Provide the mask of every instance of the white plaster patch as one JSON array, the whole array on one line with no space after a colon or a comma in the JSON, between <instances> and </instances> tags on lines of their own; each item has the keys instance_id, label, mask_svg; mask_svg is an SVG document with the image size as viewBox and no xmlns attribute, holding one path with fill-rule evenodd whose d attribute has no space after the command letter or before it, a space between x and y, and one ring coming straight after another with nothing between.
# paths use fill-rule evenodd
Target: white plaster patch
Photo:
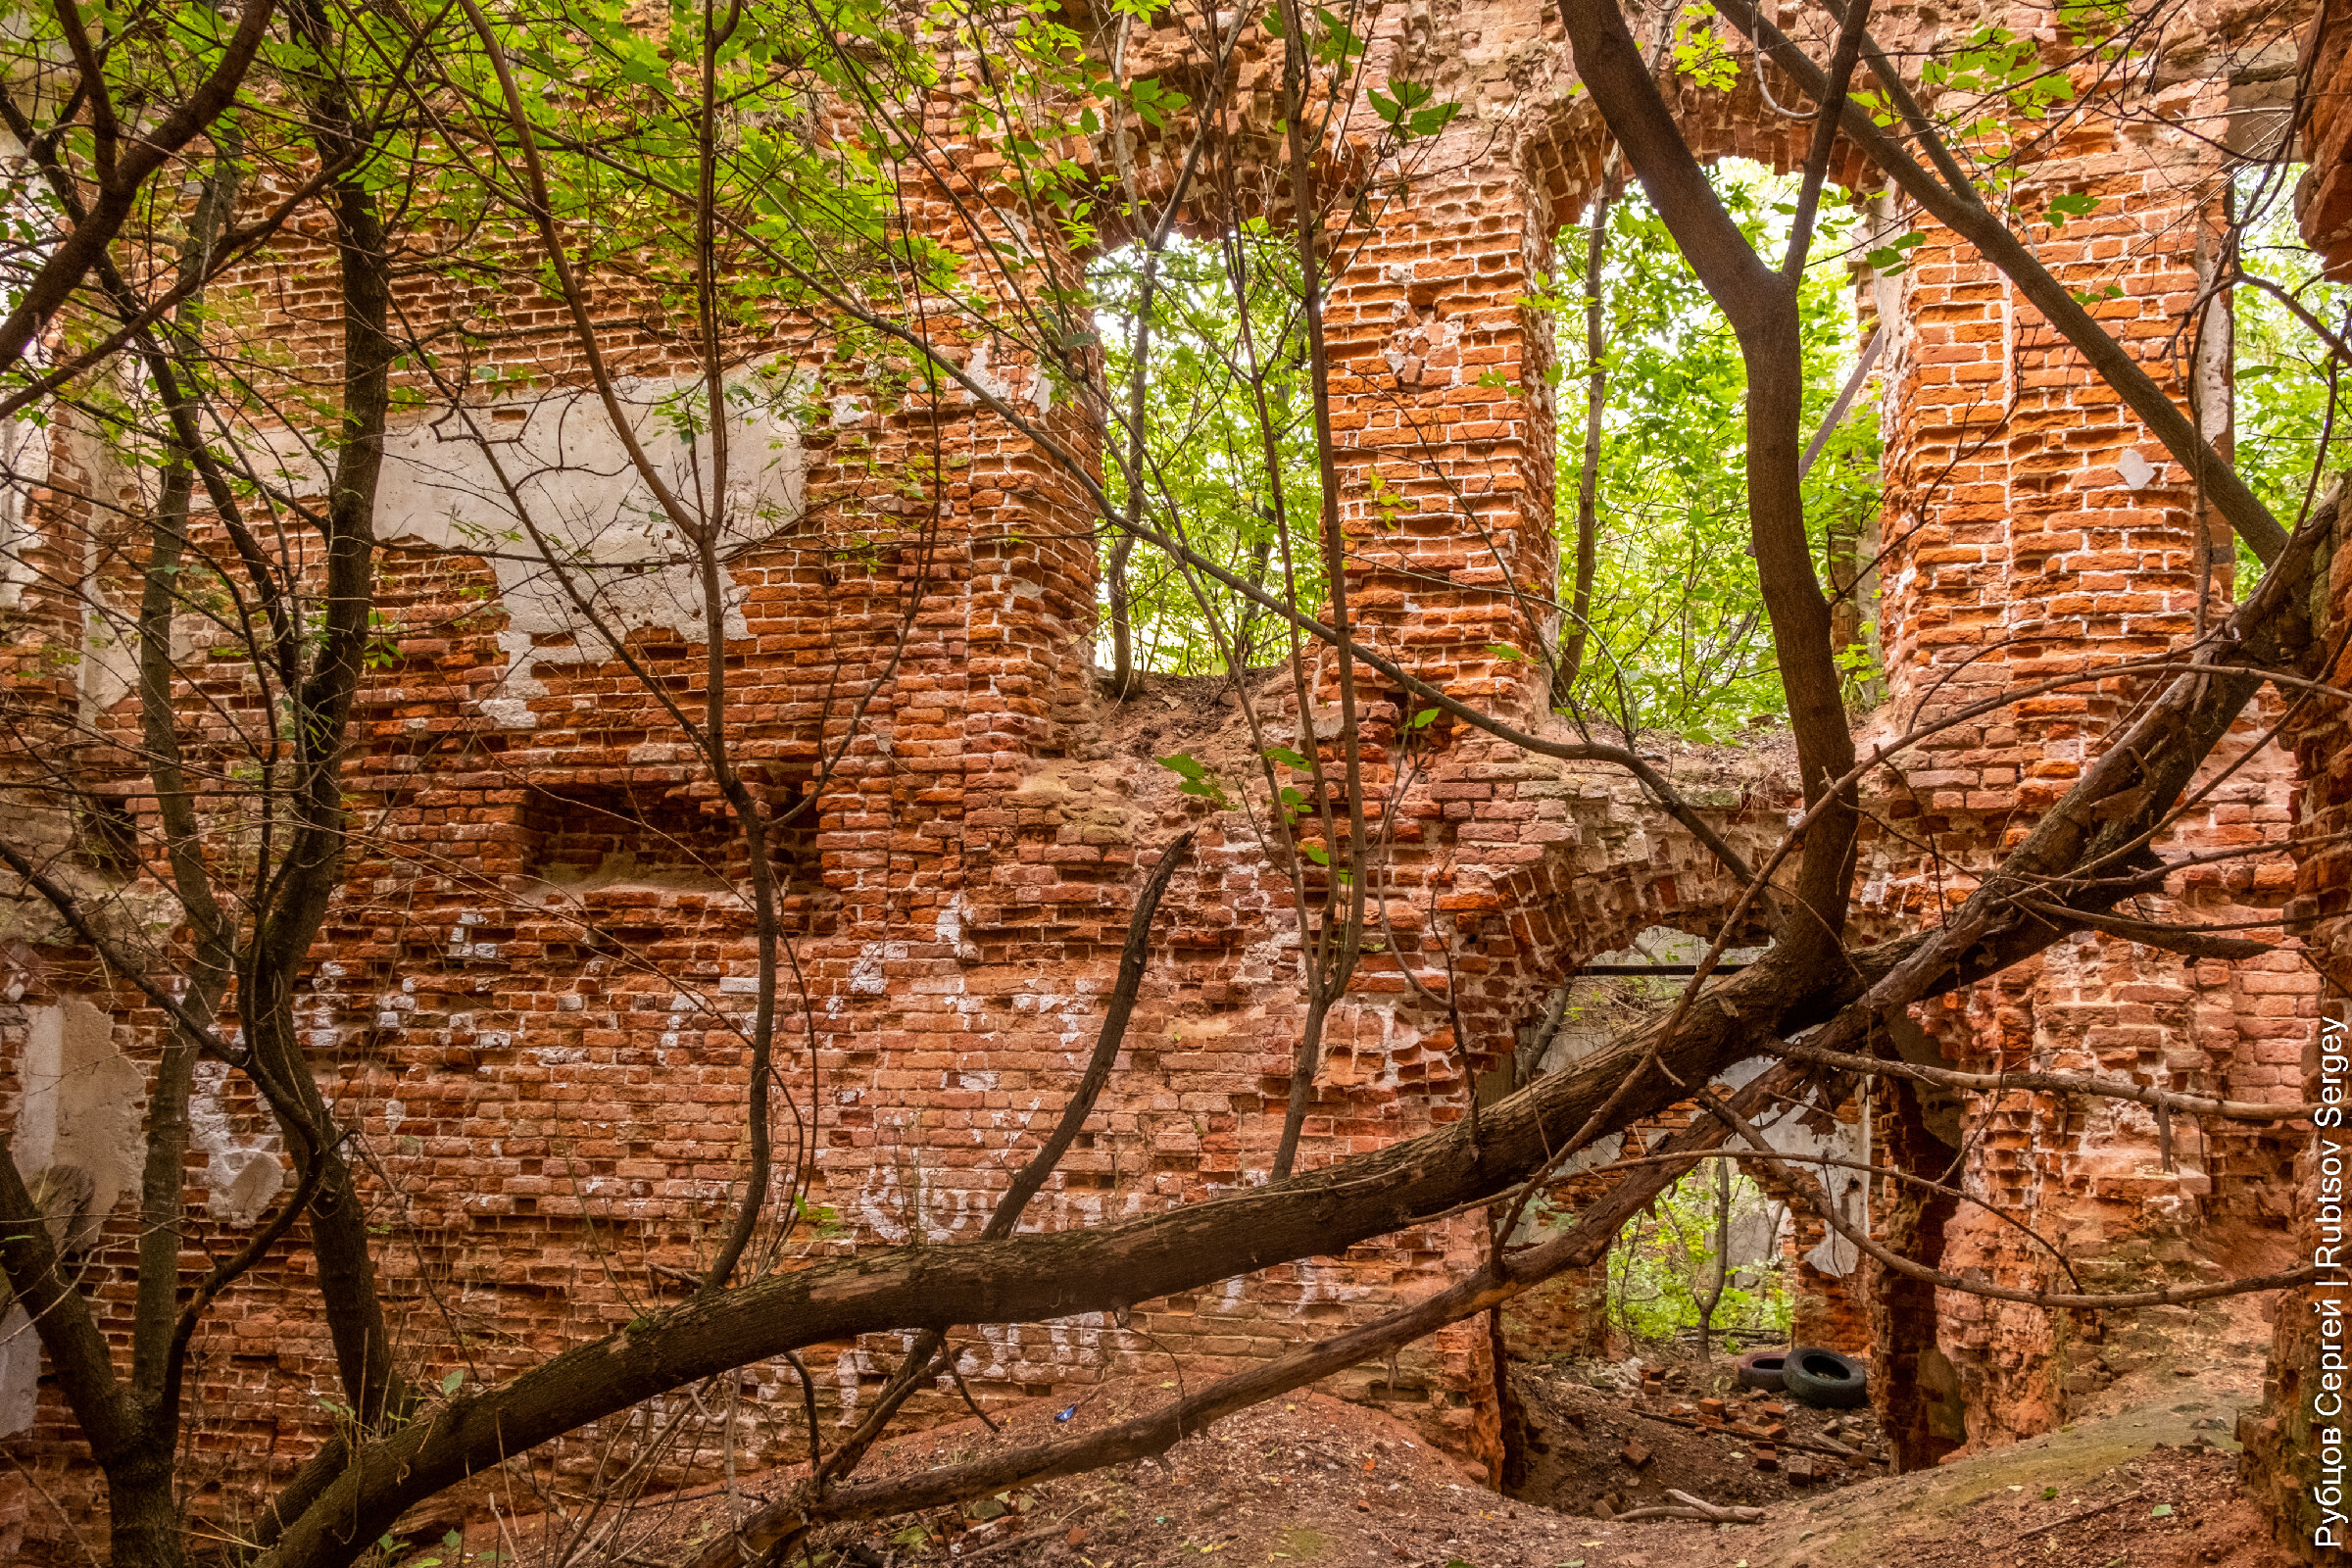
<instances>
[{"instance_id":1,"label":"white plaster patch","mask_svg":"<svg viewBox=\"0 0 2352 1568\"><path fill-rule=\"evenodd\" d=\"M866 943L851 970L849 990L852 995L868 996L886 995L887 985L884 970L884 943Z\"/></svg>"},{"instance_id":2,"label":"white plaster patch","mask_svg":"<svg viewBox=\"0 0 2352 1568\"><path fill-rule=\"evenodd\" d=\"M876 1171L876 1178L860 1189L857 1197L857 1208L859 1219L887 1244L898 1245L907 1241L908 1230L892 1211L892 1205L887 1200L892 1191L899 1186L896 1168L885 1166Z\"/></svg>"},{"instance_id":3,"label":"white plaster patch","mask_svg":"<svg viewBox=\"0 0 2352 1568\"><path fill-rule=\"evenodd\" d=\"M0 1318L0 1439L27 1431L33 1426L38 1402L38 1381L41 1353L39 1340L24 1307L17 1305Z\"/></svg>"},{"instance_id":4,"label":"white plaster patch","mask_svg":"<svg viewBox=\"0 0 2352 1568\"><path fill-rule=\"evenodd\" d=\"M962 392L962 402L969 405L978 401L977 396L971 389L972 385L1001 400L1008 400L1014 391L1006 381L990 370L990 343L984 339L974 347L963 368L970 383Z\"/></svg>"},{"instance_id":5,"label":"white plaster patch","mask_svg":"<svg viewBox=\"0 0 2352 1568\"><path fill-rule=\"evenodd\" d=\"M505 729L534 726L529 701L545 694L537 664L607 657L612 652L587 630L566 590L564 575L616 636L658 628L697 639L706 635L699 576L691 556L634 467L600 400L589 389L560 387L521 401L412 419L388 432L378 507L379 538L486 553L510 624L498 635L508 665L495 693L480 700L479 712ZM792 523L802 511L806 466L798 427L767 395L743 396L729 411L729 479L723 501L722 558ZM711 461L709 437L681 434L669 405L688 385L683 381L627 379L616 388L634 434L662 482L690 504ZM729 581L721 612L725 635L747 636L741 587ZM565 571L548 566L515 509L517 500ZM562 649L540 649L541 638L576 638Z\"/></svg>"},{"instance_id":6,"label":"white plaster patch","mask_svg":"<svg viewBox=\"0 0 2352 1568\"><path fill-rule=\"evenodd\" d=\"M115 1044L113 1018L87 1001L78 997L26 1009L26 1034L22 1074L24 1088L11 1149L20 1168L31 1179L53 1168L76 1168L89 1176L90 1192L64 1240L69 1247L87 1247L125 1190L136 1184L144 1142L142 1128L147 1075Z\"/></svg>"},{"instance_id":7,"label":"white plaster patch","mask_svg":"<svg viewBox=\"0 0 2352 1568\"><path fill-rule=\"evenodd\" d=\"M221 1093L229 1070L224 1062L205 1061L196 1064L189 1113L191 1147L208 1156L205 1177L208 1215L226 1224L245 1227L257 1223L284 1185L284 1173L273 1134L246 1141L235 1138Z\"/></svg>"},{"instance_id":8,"label":"white plaster patch","mask_svg":"<svg viewBox=\"0 0 2352 1568\"><path fill-rule=\"evenodd\" d=\"M10 477L0 481L0 610L16 610L21 606L24 589L38 578L28 555L37 542L28 524L28 492L48 480L51 443L46 425L27 418L11 418L0 422L0 470Z\"/></svg>"}]
</instances>

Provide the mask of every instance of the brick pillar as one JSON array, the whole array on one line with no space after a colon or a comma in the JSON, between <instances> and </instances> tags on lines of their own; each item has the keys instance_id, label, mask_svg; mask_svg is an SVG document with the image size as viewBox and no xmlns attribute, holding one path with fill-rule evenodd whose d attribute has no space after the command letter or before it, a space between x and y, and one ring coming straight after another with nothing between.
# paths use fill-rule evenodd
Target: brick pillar
<instances>
[{"instance_id":1,"label":"brick pillar","mask_svg":"<svg viewBox=\"0 0 2352 1568\"><path fill-rule=\"evenodd\" d=\"M2324 1017L2345 1027L2310 1031L2294 1069L2295 1098L2309 1104L2322 1099L2324 1066L2342 1082L2343 1043L2352 1029L2352 844L2328 841L2352 829L2352 718L2341 704L2316 705L2293 737L2303 771L2299 808L2297 887L2291 913L2307 925L2306 948L2325 979ZM2323 1351L2343 1349L2343 1341L2324 1339L2322 1307L2330 1300L2339 1314L2347 1292L2321 1287L2279 1297L2262 1406L2241 1413L2237 1435L2247 1447L2242 1470L2273 1524L2276 1541L2301 1561L2338 1561L2342 1554L2314 1546L2313 1530L2325 1520L2312 1489L2322 1483L2323 1432L2349 1426L2340 1412L2322 1416L2317 1401L2329 1391L2323 1386ZM2342 1213L2346 1134L2340 1129L2315 1129L2300 1140L2289 1185L2295 1262L2314 1261L2314 1252L2340 1240L2340 1222L2321 1227L2324 1208ZM2337 641L2352 618L2352 557L2339 520L2318 634ZM2339 686L2352 677L2352 656L2322 677Z\"/></svg>"},{"instance_id":2,"label":"brick pillar","mask_svg":"<svg viewBox=\"0 0 2352 1568\"><path fill-rule=\"evenodd\" d=\"M1516 719L1544 710L1547 666L1532 650L1556 639L1553 434L1551 324L1521 303L1547 279L1554 217L1549 201L1518 169L1489 159L1458 172L1434 173L1405 200L1379 205L1369 236L1346 236L1350 265L1334 282L1327 311L1334 425L1348 548L1350 607L1365 641L1464 701Z\"/></svg>"},{"instance_id":3,"label":"brick pillar","mask_svg":"<svg viewBox=\"0 0 2352 1568\"><path fill-rule=\"evenodd\" d=\"M2159 652L2193 628L2198 535L2228 540L2193 518L2194 482L1994 267L1931 220L1906 218L1928 234L1899 282L1899 326L1888 365L1883 623L1891 710L1950 710L2017 684ZM2056 229L2034 223L2025 231L2042 262L2076 291L2124 290L2091 311L2186 408L2187 396L2164 351L2196 291L2199 239L2218 209L2220 166L2206 151L2161 135L2152 146L2069 142L2070 156L2034 165L2021 202L2029 210L2063 192L2094 194L2100 208ZM2048 805L2074 781L2095 738L2124 707L2124 690L2058 692L1932 740L1912 779L1938 810L1996 811ZM2214 605L2228 605L2231 570L2225 560L2213 570Z\"/></svg>"},{"instance_id":4,"label":"brick pillar","mask_svg":"<svg viewBox=\"0 0 2352 1568\"><path fill-rule=\"evenodd\" d=\"M1883 624L1889 697L1867 740L2038 680L2182 646L2196 627L2200 552L2211 551L2209 614L2227 613L2232 574L2218 519L2199 516L2194 482L2000 273L1951 234L1912 215L1929 237L1882 297L1898 325L1888 371ZM2019 1067L2102 1073L2202 1093L2289 1094L2275 1078L2312 982L2290 951L2235 966L2184 964L2175 956L2087 932L1923 1015L1948 1060L1979 1070ZM2151 1118L2120 1104L2062 1105L2017 1096L1970 1100L1972 1165L1965 1182L2064 1245L2088 1290L2200 1276L2214 1267L2159 1231L2196 1238L2229 1204L2253 1217L2230 1173L2252 1176L2282 1158L2277 1135L2178 1132L2168 1162ZM2101 297L2091 311L2187 409L2188 387L2170 344L2194 299L2226 174L2214 149L2179 127L2114 138L2080 121L2021 181L2017 206L2030 215L2063 193L2096 197L2093 213L2024 232L2069 288ZM1885 808L1936 856L1885 846L1893 874L1871 878L1870 906L1928 920L1972 885L1954 870L1986 866L2075 781L2148 683L2144 679L2040 694L1937 735L1905 758ZM2074 1318L1944 1294L1940 1337L1967 1391L1970 1441L1990 1444L2036 1433L2064 1418L2069 1392L2093 1378ZM2234 759L2245 764L2156 842L2165 855L2284 840L2289 768L2276 750L2244 758L2259 734L2249 722L2227 740L2204 776ZM2254 858L2185 873L2143 906L2153 918L2250 922L2280 913L2285 865ZM2048 1255L1982 1211L1964 1204L1947 1225L1943 1267L2033 1289L2064 1282ZM2223 107L2211 87L2188 83L2162 110L2188 123ZM2208 433L2227 435L2226 396L2199 400Z\"/></svg>"},{"instance_id":5,"label":"brick pillar","mask_svg":"<svg viewBox=\"0 0 2352 1568\"><path fill-rule=\"evenodd\" d=\"M1900 1471L1927 1467L1959 1445L1958 1411L1936 1399L1936 1371L1947 1377L1951 1371L1938 1347L1936 1288L1873 1262L1866 1263L1873 1356L1872 1396ZM1942 1263L1945 1228L1959 1207L1958 1200L1920 1187L1889 1183L1882 1240L1893 1252L1934 1269ZM1936 1181L1948 1169L1954 1151L1928 1132L1913 1086L1891 1079L1881 1123L1886 1160L1897 1168Z\"/></svg>"},{"instance_id":6,"label":"brick pillar","mask_svg":"<svg viewBox=\"0 0 2352 1568\"><path fill-rule=\"evenodd\" d=\"M841 1119L823 1160L828 1202L861 1218L864 1239L965 1238L987 1219L1021 1152L1034 1145L1083 1061L1131 899L1135 834L1111 789L1097 803L1038 789L1037 767L1071 755L1086 738L1095 596L1094 512L1078 480L969 389L945 379L888 409L854 401L829 439L828 466L811 476L812 514L835 551L836 612L864 612L863 667L882 672L911 582L929 585L883 691L823 805L816 845L839 914L815 960L826 994L818 1058L827 1106ZM966 337L963 318L945 311L915 323L977 382L1041 423L1063 450L1091 460L1100 435L1090 412L1006 339ZM940 242L969 254L968 214L1012 211L1000 157L983 151L951 164L962 187L909 203ZM1034 260L1028 289L1053 270L1066 281L1077 263L1059 251ZM991 269L972 261L974 287L991 288ZM1033 1220L1050 1215L1051 1195L1031 1205ZM869 537L890 548L858 553Z\"/></svg>"}]
</instances>

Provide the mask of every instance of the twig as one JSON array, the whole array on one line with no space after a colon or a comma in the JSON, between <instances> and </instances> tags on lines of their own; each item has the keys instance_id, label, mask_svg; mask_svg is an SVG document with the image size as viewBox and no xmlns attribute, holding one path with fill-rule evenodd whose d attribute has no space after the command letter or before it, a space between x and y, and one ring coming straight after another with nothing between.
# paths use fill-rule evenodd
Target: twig
<instances>
[{"instance_id":1,"label":"twig","mask_svg":"<svg viewBox=\"0 0 2352 1568\"><path fill-rule=\"evenodd\" d=\"M1634 1521L1667 1519L1722 1523L1753 1521L1733 1519L1723 1514L1686 1506L1655 1505L1636 1509L1612 1516L1618 1521Z\"/></svg>"},{"instance_id":2,"label":"twig","mask_svg":"<svg viewBox=\"0 0 2352 1568\"><path fill-rule=\"evenodd\" d=\"M2016 1539L2021 1540L2108 1512L2144 1497L2144 1489L2088 1509L2022 1531Z\"/></svg>"},{"instance_id":3,"label":"twig","mask_svg":"<svg viewBox=\"0 0 2352 1568\"><path fill-rule=\"evenodd\" d=\"M1905 1078L1952 1089L1997 1094L2024 1092L2089 1096L2127 1101L2165 1110L2257 1122L2274 1122L2305 1118L2318 1109L2316 1105L2229 1101L2183 1094L2088 1075L2005 1070L1990 1074L1971 1073L1828 1050L1801 1044L1786 1044L1766 1048L1775 1055L1859 1073Z\"/></svg>"},{"instance_id":4,"label":"twig","mask_svg":"<svg viewBox=\"0 0 2352 1568\"><path fill-rule=\"evenodd\" d=\"M1753 1522L1762 1519L1765 1510L1758 1507L1728 1505L1719 1505L1690 1494L1668 1488L1666 1495L1686 1507L1696 1511L1699 1516L1720 1522Z\"/></svg>"},{"instance_id":5,"label":"twig","mask_svg":"<svg viewBox=\"0 0 2352 1568\"><path fill-rule=\"evenodd\" d=\"M956 1358L951 1355L946 1361L946 1369L967 1406L992 1435L1001 1433L1001 1425L979 1405L956 1364Z\"/></svg>"},{"instance_id":6,"label":"twig","mask_svg":"<svg viewBox=\"0 0 2352 1568\"><path fill-rule=\"evenodd\" d=\"M997 1555L1020 1544L1039 1544L1039 1536L1026 1532L1010 1534L1005 1540L986 1544L968 1553L957 1553L952 1560L958 1562L970 1562Z\"/></svg>"},{"instance_id":7,"label":"twig","mask_svg":"<svg viewBox=\"0 0 2352 1568\"><path fill-rule=\"evenodd\" d=\"M2053 902L2018 895L2011 898L2017 906L2044 919L2080 925L2125 939L2193 956L2235 961L2275 952L2275 944L2246 939L2219 936L2189 928L2079 909Z\"/></svg>"}]
</instances>

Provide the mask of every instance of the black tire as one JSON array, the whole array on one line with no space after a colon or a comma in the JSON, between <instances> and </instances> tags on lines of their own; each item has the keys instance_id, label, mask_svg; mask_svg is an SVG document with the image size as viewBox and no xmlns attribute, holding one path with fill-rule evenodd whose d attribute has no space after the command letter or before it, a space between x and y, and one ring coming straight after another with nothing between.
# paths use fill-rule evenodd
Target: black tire
<instances>
[{"instance_id":1,"label":"black tire","mask_svg":"<svg viewBox=\"0 0 2352 1568\"><path fill-rule=\"evenodd\" d=\"M1788 1351L1757 1349L1745 1353L1740 1358L1736 1373L1737 1384L1741 1387L1777 1391L1785 1389L1784 1368Z\"/></svg>"},{"instance_id":2,"label":"black tire","mask_svg":"<svg viewBox=\"0 0 2352 1568\"><path fill-rule=\"evenodd\" d=\"M1817 1348L1800 1348L1788 1352L1783 1369L1783 1385L1787 1392L1800 1402L1816 1408L1840 1409L1857 1407L1867 1402L1867 1370L1860 1362L1837 1352Z\"/></svg>"}]
</instances>

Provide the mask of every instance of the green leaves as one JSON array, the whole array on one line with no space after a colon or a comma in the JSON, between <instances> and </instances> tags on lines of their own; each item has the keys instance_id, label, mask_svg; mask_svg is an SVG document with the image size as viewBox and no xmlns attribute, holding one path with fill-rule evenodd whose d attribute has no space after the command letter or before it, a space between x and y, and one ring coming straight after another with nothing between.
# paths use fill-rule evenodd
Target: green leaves
<instances>
[{"instance_id":1,"label":"green leaves","mask_svg":"<svg viewBox=\"0 0 2352 1568\"><path fill-rule=\"evenodd\" d=\"M1737 342L1696 282L1659 217L1637 190L1612 206L1604 279L1608 408L1601 430L1596 570L1585 653L1570 702L1583 713L1711 741L1730 740L1786 709L1749 545L1742 420L1745 376ZM1821 233L1797 297L1805 374L1804 428L1817 425L1849 373L1858 345L1846 262L1869 232L1859 212L1836 205L1823 208ZM1857 538L1877 514L1880 424L1869 398L1832 432L1802 487L1816 560L1829 558L1831 538ZM1730 214L1767 255L1784 247L1794 181L1751 164L1725 159L1710 175ZM1564 574L1555 595L1567 603L1574 550L1576 475L1582 457L1582 418L1561 418L1557 513ZM1586 291L1580 264L1546 279L1549 296L1579 303ZM1866 636L1840 657L1859 686L1877 672ZM1886 243L1890 266L1910 261L1921 238ZM1570 383L1580 383L1588 368L1579 352L1566 365ZM1561 333L1565 343L1581 345L1582 331Z\"/></svg>"},{"instance_id":2,"label":"green leaves","mask_svg":"<svg viewBox=\"0 0 2352 1568\"><path fill-rule=\"evenodd\" d=\"M1437 135L1463 108L1459 102L1430 103L1435 90L1427 84L1393 78L1389 83L1392 93L1385 94L1377 88L1368 90L1368 99L1376 114L1402 137Z\"/></svg>"},{"instance_id":3,"label":"green leaves","mask_svg":"<svg viewBox=\"0 0 2352 1568\"><path fill-rule=\"evenodd\" d=\"M2313 467L2324 447L2334 450L2342 440L2341 365L2278 298L2263 288L2234 289L2230 314L2239 368L2234 374L2235 466L2258 496L2282 519L2300 515ZM2246 271L2290 292L2323 321L2341 322L2352 308L2352 289L2324 280L2318 258L2304 246L2289 198L2295 170L2275 172L2251 167L2237 176L2239 210L2249 220L2238 250ZM2240 546L2240 587L2254 580L2253 562Z\"/></svg>"},{"instance_id":4,"label":"green leaves","mask_svg":"<svg viewBox=\"0 0 2352 1568\"><path fill-rule=\"evenodd\" d=\"M2102 42L2099 54L2102 59L2116 58L2123 53L2123 45L2114 40L2117 33L2129 24L2131 18L2129 0L2063 0L2056 8L2056 19L2070 45L2081 50Z\"/></svg>"},{"instance_id":5,"label":"green leaves","mask_svg":"<svg viewBox=\"0 0 2352 1568\"><path fill-rule=\"evenodd\" d=\"M445 1533L440 1543L441 1549L449 1554L446 1559L439 1555L401 1559L400 1568L441 1568L445 1561L454 1564L463 1562L466 1555L463 1550L463 1535L459 1530L453 1529ZM388 1543L394 1539L388 1536L384 1540ZM387 1556L391 1550L387 1546Z\"/></svg>"},{"instance_id":6,"label":"green leaves","mask_svg":"<svg viewBox=\"0 0 2352 1568\"><path fill-rule=\"evenodd\" d=\"M1676 72L1711 91L1731 91L1739 82L1739 62L1722 42L1711 24L1717 12L1702 1L1684 10L1677 21L1671 53Z\"/></svg>"},{"instance_id":7,"label":"green leaves","mask_svg":"<svg viewBox=\"0 0 2352 1568\"><path fill-rule=\"evenodd\" d=\"M1161 83L1155 78L1141 78L1129 84L1128 98L1140 117L1152 127L1161 129L1192 101L1185 93Z\"/></svg>"},{"instance_id":8,"label":"green leaves","mask_svg":"<svg viewBox=\"0 0 2352 1568\"><path fill-rule=\"evenodd\" d=\"M1926 236L1922 231L1912 231L1869 252L1865 258L1866 262L1883 276L1892 277L1898 275L1908 268L1910 252L1925 242Z\"/></svg>"},{"instance_id":9,"label":"green leaves","mask_svg":"<svg viewBox=\"0 0 2352 1568\"><path fill-rule=\"evenodd\" d=\"M1260 218L1240 223L1228 239L1243 271L1238 289L1223 245L1176 238L1155 258L1144 416L1143 498L1147 516L1235 572L1291 602L1311 606L1323 592L1323 561L1296 524L1317 515L1321 497L1311 422L1310 371L1298 351L1297 245ZM1203 582L1207 606L1154 548L1141 544L1132 551L1127 577L1139 659L1150 668L1182 674L1222 674L1228 649L1243 640L1238 663L1259 667L1282 656L1288 637L1279 618L1212 581ZM1125 247L1098 259L1070 314L1091 313L1114 396L1110 451L1123 455L1146 259L1140 247ZM1128 504L1130 475L1122 460L1105 464L1104 482L1115 506ZM1252 375L1262 380L1264 424ZM1293 527L1286 547L1277 517Z\"/></svg>"},{"instance_id":10,"label":"green leaves","mask_svg":"<svg viewBox=\"0 0 2352 1568\"><path fill-rule=\"evenodd\" d=\"M1231 809L1233 806L1213 771L1189 754L1180 753L1155 759L1159 764L1177 774L1180 779L1179 793L1207 801L1217 810Z\"/></svg>"},{"instance_id":11,"label":"green leaves","mask_svg":"<svg viewBox=\"0 0 2352 1568\"><path fill-rule=\"evenodd\" d=\"M1703 1166L1663 1193L1648 1209L1628 1222L1609 1257L1607 1276L1612 1311L1641 1340L1667 1341L1699 1323L1701 1303L1713 1285L1718 1215L1715 1172ZM1766 1265L1751 1272L1735 1269L1716 1307L1712 1325L1719 1334L1738 1329L1786 1331L1791 1309L1780 1269ZM1736 1174L1730 1189L1734 1222L1766 1218L1772 1211L1771 1200L1749 1177ZM1600 1017L1612 1016L1609 1000L1590 996L1581 1005L1594 1007ZM1656 983L1637 981L1622 984L1627 991Z\"/></svg>"},{"instance_id":12,"label":"green leaves","mask_svg":"<svg viewBox=\"0 0 2352 1568\"><path fill-rule=\"evenodd\" d=\"M1349 27L1334 10L1319 6L1313 13L1315 25L1312 29L1312 56L1319 65L1342 69L1366 50L1366 42Z\"/></svg>"},{"instance_id":13,"label":"green leaves","mask_svg":"<svg viewBox=\"0 0 2352 1568\"><path fill-rule=\"evenodd\" d=\"M2098 208L2098 198L2086 193L2067 193L2053 198L2049 203L2046 220L2053 229L2062 229L2068 218L2087 216Z\"/></svg>"},{"instance_id":14,"label":"green leaves","mask_svg":"<svg viewBox=\"0 0 2352 1568\"><path fill-rule=\"evenodd\" d=\"M2038 40L1998 25L1984 24L1964 36L1956 49L1931 57L1921 67L1922 81L1930 87L1947 88L1957 93L1995 100L2023 119L2040 119L2053 106L2074 100L2075 94L2071 79L2064 68L2043 66Z\"/></svg>"}]
</instances>

